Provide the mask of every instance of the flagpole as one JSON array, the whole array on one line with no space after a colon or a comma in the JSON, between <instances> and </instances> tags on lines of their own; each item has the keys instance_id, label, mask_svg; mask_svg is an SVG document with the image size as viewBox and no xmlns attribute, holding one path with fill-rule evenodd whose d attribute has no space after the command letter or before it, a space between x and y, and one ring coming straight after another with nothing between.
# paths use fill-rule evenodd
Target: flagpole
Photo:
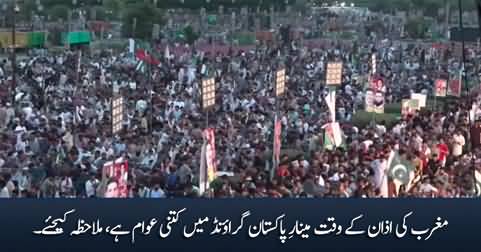
<instances>
[{"instance_id":1,"label":"flagpole","mask_svg":"<svg viewBox=\"0 0 481 252\"><path fill-rule=\"evenodd\" d=\"M150 134L152 138L153 132L153 112L154 114L153 107L153 91L152 72L152 64L149 64L148 79L148 86L149 86L148 90L150 99L149 104L150 102L150 118L149 122Z\"/></svg>"}]
</instances>

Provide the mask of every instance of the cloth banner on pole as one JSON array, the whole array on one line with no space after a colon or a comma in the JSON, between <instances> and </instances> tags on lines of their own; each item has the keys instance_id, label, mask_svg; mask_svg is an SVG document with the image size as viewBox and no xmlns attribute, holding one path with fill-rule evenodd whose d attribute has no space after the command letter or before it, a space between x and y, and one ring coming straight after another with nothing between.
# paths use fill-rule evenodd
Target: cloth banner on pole
<instances>
[{"instance_id":1,"label":"cloth banner on pole","mask_svg":"<svg viewBox=\"0 0 481 252\"><path fill-rule=\"evenodd\" d=\"M336 122L336 89L334 88L329 88L329 92L327 96L325 98L326 103L329 109L330 114L331 118L331 122Z\"/></svg>"},{"instance_id":2,"label":"cloth banner on pole","mask_svg":"<svg viewBox=\"0 0 481 252\"><path fill-rule=\"evenodd\" d=\"M325 149L332 150L338 147L341 147L344 143L343 133L340 127L339 123L330 123L323 126L324 132L324 138L323 140Z\"/></svg>"}]
</instances>

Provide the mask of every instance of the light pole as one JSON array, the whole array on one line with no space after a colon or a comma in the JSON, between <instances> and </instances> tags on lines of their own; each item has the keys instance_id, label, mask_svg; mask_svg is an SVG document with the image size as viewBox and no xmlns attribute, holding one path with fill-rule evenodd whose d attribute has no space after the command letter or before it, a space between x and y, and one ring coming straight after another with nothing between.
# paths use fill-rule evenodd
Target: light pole
<instances>
[{"instance_id":1,"label":"light pole","mask_svg":"<svg viewBox=\"0 0 481 252\"><path fill-rule=\"evenodd\" d=\"M273 147L272 154L273 152L272 161L273 167L272 167L270 176L272 180L279 165L280 160L281 138L281 134L282 128L279 118L280 117L279 110L279 97L281 97L285 94L286 88L286 68L282 68L277 70L276 74L275 93L275 107L276 105L274 120Z\"/></svg>"},{"instance_id":2,"label":"light pole","mask_svg":"<svg viewBox=\"0 0 481 252\"><path fill-rule=\"evenodd\" d=\"M12 43L11 47L12 51L12 104L15 108L16 85L16 74L17 70L16 61L16 15L18 11L19 13L19 8L16 3L16 0L13 0L12 9Z\"/></svg>"},{"instance_id":3,"label":"light pole","mask_svg":"<svg viewBox=\"0 0 481 252\"><path fill-rule=\"evenodd\" d=\"M342 79L343 63L341 62L328 62L326 72L326 86L328 87L329 91L328 100L328 104L327 104L329 108L331 116L331 123L335 123L336 121L336 87L342 84Z\"/></svg>"},{"instance_id":4,"label":"light pole","mask_svg":"<svg viewBox=\"0 0 481 252\"><path fill-rule=\"evenodd\" d=\"M207 79L202 80L202 108L206 115L206 129L204 130L209 130L209 111L215 107L216 101L216 94L215 79L216 78L212 77ZM204 191L209 187L208 170L206 163L207 163L207 158L205 154L205 148L206 140L204 140L203 154L201 156L201 167L199 177L201 191Z\"/></svg>"}]
</instances>

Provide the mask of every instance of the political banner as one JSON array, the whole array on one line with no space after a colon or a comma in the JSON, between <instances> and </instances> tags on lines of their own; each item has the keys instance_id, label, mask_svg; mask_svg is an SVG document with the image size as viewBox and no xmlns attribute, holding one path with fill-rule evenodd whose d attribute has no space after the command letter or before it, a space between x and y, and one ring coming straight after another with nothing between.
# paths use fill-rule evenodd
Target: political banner
<instances>
[{"instance_id":1,"label":"political banner","mask_svg":"<svg viewBox=\"0 0 481 252\"><path fill-rule=\"evenodd\" d=\"M368 112L374 112L375 108L374 107L375 93L373 91L367 90L365 96L365 111Z\"/></svg>"},{"instance_id":2,"label":"political banner","mask_svg":"<svg viewBox=\"0 0 481 252\"><path fill-rule=\"evenodd\" d=\"M453 79L449 81L449 83L447 91L447 95L449 96L453 96L460 97L461 93L461 83L460 79Z\"/></svg>"},{"instance_id":3,"label":"political banner","mask_svg":"<svg viewBox=\"0 0 481 252\"><path fill-rule=\"evenodd\" d=\"M128 160L124 160L123 158L119 158L113 162L107 162L103 167L103 177L108 180L107 188L104 194L104 198L126 198L129 196L128 193Z\"/></svg>"},{"instance_id":4,"label":"political banner","mask_svg":"<svg viewBox=\"0 0 481 252\"><path fill-rule=\"evenodd\" d=\"M371 78L370 83L370 89L376 92L384 92L384 82L382 78Z\"/></svg>"},{"instance_id":5,"label":"political banner","mask_svg":"<svg viewBox=\"0 0 481 252\"><path fill-rule=\"evenodd\" d=\"M211 128L206 128L203 132L204 143L202 147L201 160L200 172L199 181L199 189L201 194L207 192L210 187L210 183L216 178L216 174L217 166L215 144L215 129Z\"/></svg>"},{"instance_id":6,"label":"political banner","mask_svg":"<svg viewBox=\"0 0 481 252\"><path fill-rule=\"evenodd\" d=\"M414 115L417 109L418 111L419 107L419 101L415 99L403 99L401 105L402 103L401 112L403 117Z\"/></svg>"},{"instance_id":7,"label":"political banner","mask_svg":"<svg viewBox=\"0 0 481 252\"><path fill-rule=\"evenodd\" d=\"M438 97L446 97L447 93L447 81L444 79L437 79L435 82L435 96Z\"/></svg>"},{"instance_id":8,"label":"political banner","mask_svg":"<svg viewBox=\"0 0 481 252\"><path fill-rule=\"evenodd\" d=\"M374 98L374 112L378 114L382 114L384 113L385 99L384 93L380 92L376 92Z\"/></svg>"}]
</instances>

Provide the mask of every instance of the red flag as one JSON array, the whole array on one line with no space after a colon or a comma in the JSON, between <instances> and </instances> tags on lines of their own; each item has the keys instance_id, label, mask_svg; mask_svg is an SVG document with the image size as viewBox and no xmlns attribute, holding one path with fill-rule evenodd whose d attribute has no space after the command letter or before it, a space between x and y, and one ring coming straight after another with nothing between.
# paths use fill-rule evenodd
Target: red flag
<instances>
[{"instance_id":1,"label":"red flag","mask_svg":"<svg viewBox=\"0 0 481 252\"><path fill-rule=\"evenodd\" d=\"M143 49L137 49L137 50L135 54L138 59L152 65L159 65L160 63L160 61L155 58Z\"/></svg>"}]
</instances>

